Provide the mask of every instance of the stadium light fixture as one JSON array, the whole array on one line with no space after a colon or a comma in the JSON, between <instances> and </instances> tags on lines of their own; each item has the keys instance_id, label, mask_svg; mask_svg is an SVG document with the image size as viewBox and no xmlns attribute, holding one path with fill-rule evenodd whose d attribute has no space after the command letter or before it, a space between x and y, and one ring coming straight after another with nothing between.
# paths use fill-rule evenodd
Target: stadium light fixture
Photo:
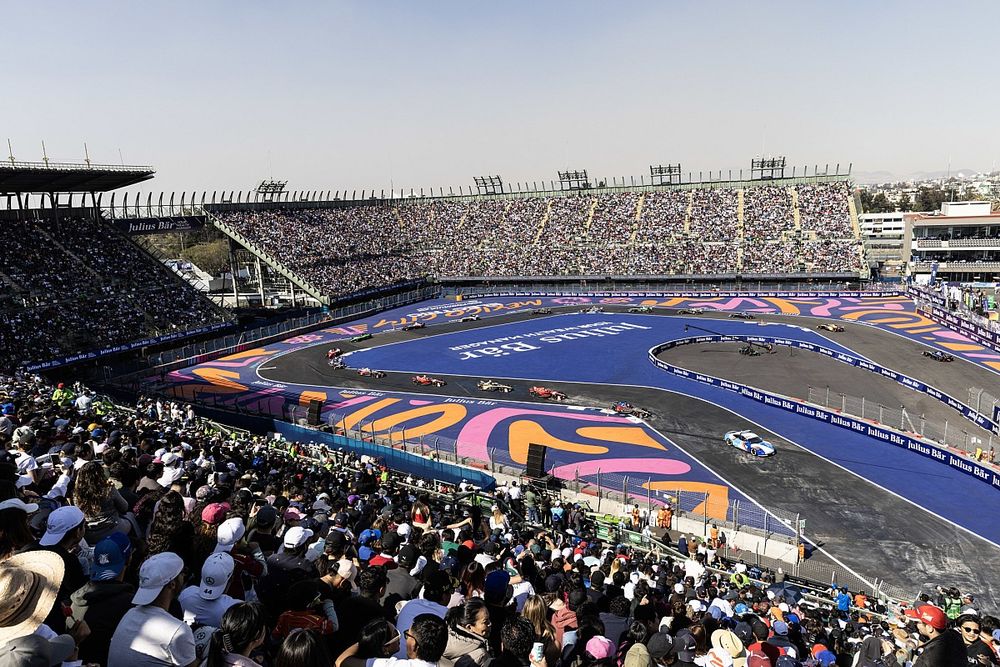
<instances>
[{"instance_id":1,"label":"stadium light fixture","mask_svg":"<svg viewBox=\"0 0 1000 667\"><path fill-rule=\"evenodd\" d=\"M681 181L681 166L678 162L677 164L659 165L650 165L651 180L653 185L660 185L679 184Z\"/></svg>"},{"instance_id":2,"label":"stadium light fixture","mask_svg":"<svg viewBox=\"0 0 1000 667\"><path fill-rule=\"evenodd\" d=\"M758 158L753 158L751 165L751 180L771 180L783 178L786 164L786 159L783 155L778 157Z\"/></svg>"},{"instance_id":3,"label":"stadium light fixture","mask_svg":"<svg viewBox=\"0 0 1000 667\"><path fill-rule=\"evenodd\" d=\"M500 175L491 175L487 176L478 176L474 177L474 182L479 195L492 195L503 194L504 190L502 179Z\"/></svg>"},{"instance_id":4,"label":"stadium light fixture","mask_svg":"<svg viewBox=\"0 0 1000 667\"><path fill-rule=\"evenodd\" d=\"M272 179L263 181L255 188L255 193L264 201L272 201L283 194L287 185L287 181L277 181Z\"/></svg>"},{"instance_id":5,"label":"stadium light fixture","mask_svg":"<svg viewBox=\"0 0 1000 667\"><path fill-rule=\"evenodd\" d=\"M560 189L565 190L583 190L591 188L587 170L568 170L557 172L559 179Z\"/></svg>"}]
</instances>

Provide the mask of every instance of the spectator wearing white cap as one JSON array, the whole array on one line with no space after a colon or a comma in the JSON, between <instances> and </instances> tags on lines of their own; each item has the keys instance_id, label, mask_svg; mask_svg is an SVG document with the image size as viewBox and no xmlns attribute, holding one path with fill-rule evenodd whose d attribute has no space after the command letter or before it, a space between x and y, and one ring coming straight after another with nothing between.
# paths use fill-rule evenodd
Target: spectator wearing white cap
<instances>
[{"instance_id":1,"label":"spectator wearing white cap","mask_svg":"<svg viewBox=\"0 0 1000 667\"><path fill-rule=\"evenodd\" d=\"M17 498L10 498L0 502L0 562L2 562L34 541L28 521L28 516L38 510L38 505L33 503L27 503Z\"/></svg>"},{"instance_id":2,"label":"spectator wearing white cap","mask_svg":"<svg viewBox=\"0 0 1000 667\"><path fill-rule=\"evenodd\" d=\"M189 626L171 615L168 610L172 602L182 588L184 564L181 558L172 552L164 552L150 557L142 564L139 574L139 587L132 601L138 606L128 612L117 627L110 645L108 667L160 667L193 665L196 661L194 636Z\"/></svg>"},{"instance_id":3,"label":"spectator wearing white cap","mask_svg":"<svg viewBox=\"0 0 1000 667\"><path fill-rule=\"evenodd\" d=\"M261 578L258 593L265 605L275 605L292 584L305 579L318 577L318 572L313 562L306 558L305 553L314 531L298 526L293 526L285 531L282 540L282 547L279 553L274 554L267 559L267 574Z\"/></svg>"},{"instance_id":4,"label":"spectator wearing white cap","mask_svg":"<svg viewBox=\"0 0 1000 667\"><path fill-rule=\"evenodd\" d=\"M59 600L68 600L72 593L84 585L88 581L78 557L86 526L83 512L75 506L66 506L55 509L47 516L46 531L40 540L31 550L42 550L56 553L63 560L64 572L58 595ZM52 609L45 623L58 633L64 632L66 628L65 617L58 606Z\"/></svg>"},{"instance_id":5,"label":"spectator wearing white cap","mask_svg":"<svg viewBox=\"0 0 1000 667\"><path fill-rule=\"evenodd\" d=\"M200 585L187 587L178 595L178 600L184 612L184 622L191 624L206 625L214 627L220 627L222 617L227 609L241 601L224 593L234 573L235 564L231 555L224 552L216 552L207 558L202 568Z\"/></svg>"},{"instance_id":6,"label":"spectator wearing white cap","mask_svg":"<svg viewBox=\"0 0 1000 667\"><path fill-rule=\"evenodd\" d=\"M247 530L241 517L233 517L222 522L217 529L217 542L214 553L228 553L232 556L235 566L234 574L225 593L239 600L245 599L246 592L243 585L244 575L255 581L266 572L266 560L259 546L255 544L251 545L243 541Z\"/></svg>"}]
</instances>

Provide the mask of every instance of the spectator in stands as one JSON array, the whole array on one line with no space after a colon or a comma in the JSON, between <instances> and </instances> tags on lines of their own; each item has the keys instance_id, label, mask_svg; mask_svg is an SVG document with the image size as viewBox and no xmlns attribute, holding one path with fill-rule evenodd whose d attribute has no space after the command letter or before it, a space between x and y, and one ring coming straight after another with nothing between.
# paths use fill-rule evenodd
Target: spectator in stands
<instances>
[{"instance_id":1,"label":"spectator in stands","mask_svg":"<svg viewBox=\"0 0 1000 667\"><path fill-rule=\"evenodd\" d=\"M117 626L132 606L132 599L135 594L135 586L123 579L131 562L133 549L129 538L123 533L113 533L100 541L95 547L93 565L89 582L71 594L71 613L75 623L85 622L90 629L90 634L80 645L79 658L86 663L107 664L109 646Z\"/></svg>"},{"instance_id":2,"label":"spectator in stands","mask_svg":"<svg viewBox=\"0 0 1000 667\"><path fill-rule=\"evenodd\" d=\"M915 619L917 632L926 639L921 648L920 654L914 663L916 667L958 667L966 665L966 647L958 633L948 629L948 619L941 607L926 604L906 611L906 617Z\"/></svg>"},{"instance_id":3,"label":"spectator in stands","mask_svg":"<svg viewBox=\"0 0 1000 667\"><path fill-rule=\"evenodd\" d=\"M491 653L487 640L491 625L490 614L485 602L479 598L468 598L460 605L449 609L445 619L448 625L448 643L440 661L441 667L454 667L461 658L464 666L471 667L470 663L483 667L489 662Z\"/></svg>"}]
</instances>

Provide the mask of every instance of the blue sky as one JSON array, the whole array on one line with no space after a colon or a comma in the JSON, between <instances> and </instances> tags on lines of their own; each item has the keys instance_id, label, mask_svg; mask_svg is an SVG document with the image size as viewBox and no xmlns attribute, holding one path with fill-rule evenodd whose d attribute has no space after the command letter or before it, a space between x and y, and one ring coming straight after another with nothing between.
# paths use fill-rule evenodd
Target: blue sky
<instances>
[{"instance_id":1,"label":"blue sky","mask_svg":"<svg viewBox=\"0 0 1000 667\"><path fill-rule=\"evenodd\" d=\"M513 2L29 2L2 1L3 90L0 130L19 159L39 159L44 138L50 159L82 160L85 140L94 161L140 163L158 167L152 190L247 188L272 175L295 189L414 188L469 184L474 174L501 173L507 181L552 179L559 168L585 168L598 177L647 174L649 163L681 162L687 171L745 168L755 153L785 154L794 165L854 162L855 170L907 172L953 168L990 169L1000 155L1000 99L991 31L1000 21L1000 3L990 2Z\"/></svg>"}]
</instances>

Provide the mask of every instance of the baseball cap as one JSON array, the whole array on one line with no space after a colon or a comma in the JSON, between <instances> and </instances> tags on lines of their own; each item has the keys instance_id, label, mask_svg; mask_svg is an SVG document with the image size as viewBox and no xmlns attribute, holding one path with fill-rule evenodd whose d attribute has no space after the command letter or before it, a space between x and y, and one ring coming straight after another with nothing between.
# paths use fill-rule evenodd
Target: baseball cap
<instances>
[{"instance_id":1,"label":"baseball cap","mask_svg":"<svg viewBox=\"0 0 1000 667\"><path fill-rule=\"evenodd\" d=\"M800 662L790 655L780 655L775 663L775 667L799 667Z\"/></svg>"},{"instance_id":2,"label":"baseball cap","mask_svg":"<svg viewBox=\"0 0 1000 667\"><path fill-rule=\"evenodd\" d=\"M223 552L217 552L208 557L202 567L201 574L201 582L198 595L204 600L216 600L223 594L234 571L234 560L230 554Z\"/></svg>"},{"instance_id":3,"label":"baseball cap","mask_svg":"<svg viewBox=\"0 0 1000 667\"><path fill-rule=\"evenodd\" d=\"M495 570L487 575L484 585L484 597L488 599L502 599L505 597L510 580L510 575L502 570Z\"/></svg>"},{"instance_id":4,"label":"baseball cap","mask_svg":"<svg viewBox=\"0 0 1000 667\"><path fill-rule=\"evenodd\" d=\"M409 544L403 546L399 551L397 559L400 566L409 569L416 565L419 555L417 548Z\"/></svg>"},{"instance_id":5,"label":"baseball cap","mask_svg":"<svg viewBox=\"0 0 1000 667\"><path fill-rule=\"evenodd\" d=\"M283 538L283 546L288 549L293 549L298 547L305 543L314 534L312 530L301 528L303 527L295 526L286 531Z\"/></svg>"},{"instance_id":6,"label":"baseball cap","mask_svg":"<svg viewBox=\"0 0 1000 667\"><path fill-rule=\"evenodd\" d=\"M147 605L153 602L160 593L163 587L171 582L180 575L184 568L183 560L176 554L171 552L162 552L152 556L142 563L139 574L139 586L132 600L133 604L140 605Z\"/></svg>"},{"instance_id":7,"label":"baseball cap","mask_svg":"<svg viewBox=\"0 0 1000 667\"><path fill-rule=\"evenodd\" d=\"M76 649L76 643L70 635L59 635L46 639L37 634L29 634L12 640L3 644L0 648L0 667L48 667L62 664Z\"/></svg>"},{"instance_id":8,"label":"baseball cap","mask_svg":"<svg viewBox=\"0 0 1000 667\"><path fill-rule=\"evenodd\" d=\"M271 505L263 505L255 516L256 525L262 528L268 528L274 525L277 518L277 510Z\"/></svg>"},{"instance_id":9,"label":"baseball cap","mask_svg":"<svg viewBox=\"0 0 1000 667\"><path fill-rule=\"evenodd\" d=\"M201 515L202 521L211 525L220 524L224 519L226 514L231 508L228 503L211 503L204 508Z\"/></svg>"},{"instance_id":10,"label":"baseball cap","mask_svg":"<svg viewBox=\"0 0 1000 667\"><path fill-rule=\"evenodd\" d=\"M238 517L225 520L220 524L217 530L217 544L214 550L216 552L230 552L235 544L243 537L246 531L242 518Z\"/></svg>"},{"instance_id":11,"label":"baseball cap","mask_svg":"<svg viewBox=\"0 0 1000 667\"><path fill-rule=\"evenodd\" d=\"M683 630L675 637L674 644L679 660L686 662L693 662L695 655L696 641L693 635L688 630Z\"/></svg>"},{"instance_id":12,"label":"baseball cap","mask_svg":"<svg viewBox=\"0 0 1000 667\"><path fill-rule=\"evenodd\" d=\"M787 635L788 631L788 626L786 622L782 621L775 621L772 625L772 629L775 635Z\"/></svg>"},{"instance_id":13,"label":"baseball cap","mask_svg":"<svg viewBox=\"0 0 1000 667\"><path fill-rule=\"evenodd\" d=\"M91 581L106 581L114 579L121 573L132 551L132 544L124 533L115 532L99 541L94 550L94 565L91 575Z\"/></svg>"},{"instance_id":14,"label":"baseball cap","mask_svg":"<svg viewBox=\"0 0 1000 667\"><path fill-rule=\"evenodd\" d=\"M53 546L61 541L65 534L79 526L85 520L85 515L78 507L70 505L58 508L51 512L47 518L46 531L39 541L40 546Z\"/></svg>"},{"instance_id":15,"label":"baseball cap","mask_svg":"<svg viewBox=\"0 0 1000 667\"><path fill-rule=\"evenodd\" d=\"M659 660L670 654L673 650L673 640L669 634L662 632L657 632L650 637L647 643L647 651L654 660Z\"/></svg>"},{"instance_id":16,"label":"baseball cap","mask_svg":"<svg viewBox=\"0 0 1000 667\"><path fill-rule=\"evenodd\" d=\"M925 623L938 630L944 630L947 626L947 617L942 609L933 605L922 605L914 609L908 609L904 612L906 616Z\"/></svg>"},{"instance_id":17,"label":"baseball cap","mask_svg":"<svg viewBox=\"0 0 1000 667\"><path fill-rule=\"evenodd\" d=\"M381 539L381 531L377 529L367 529L362 531L359 537L359 543L364 545L372 541L372 540Z\"/></svg>"},{"instance_id":18,"label":"baseball cap","mask_svg":"<svg viewBox=\"0 0 1000 667\"><path fill-rule=\"evenodd\" d=\"M609 658L615 655L614 647L611 641L606 637L598 635L591 638L586 645L586 650L591 656L597 660L601 660Z\"/></svg>"},{"instance_id":19,"label":"baseball cap","mask_svg":"<svg viewBox=\"0 0 1000 667\"><path fill-rule=\"evenodd\" d=\"M818 653L815 657L824 667L829 667L836 663L836 655L831 651L827 649L822 651Z\"/></svg>"},{"instance_id":20,"label":"baseball cap","mask_svg":"<svg viewBox=\"0 0 1000 667\"><path fill-rule=\"evenodd\" d=\"M23 511L28 514L34 513L38 509L38 505L34 503L26 503L18 498L11 498L0 502L0 510L13 509L18 509Z\"/></svg>"}]
</instances>

